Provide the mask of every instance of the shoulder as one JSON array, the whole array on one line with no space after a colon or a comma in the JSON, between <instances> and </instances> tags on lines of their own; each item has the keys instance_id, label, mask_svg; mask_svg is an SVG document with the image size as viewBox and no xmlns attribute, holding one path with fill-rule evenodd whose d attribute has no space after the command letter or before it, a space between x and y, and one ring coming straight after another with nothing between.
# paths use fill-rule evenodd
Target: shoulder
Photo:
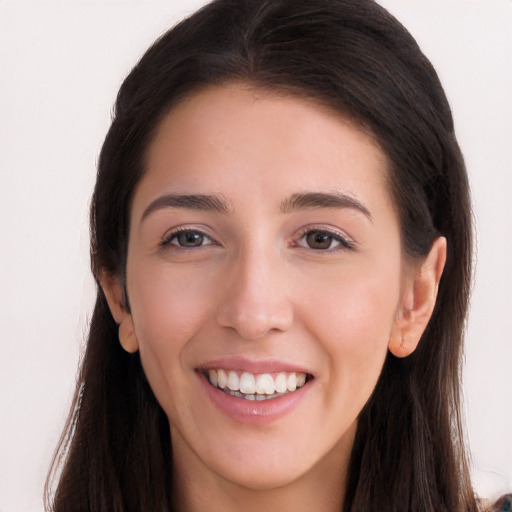
<instances>
[{"instance_id":1,"label":"shoulder","mask_svg":"<svg viewBox=\"0 0 512 512\"><path fill-rule=\"evenodd\" d=\"M512 512L512 493L508 493L503 495L493 504L484 509L487 512Z\"/></svg>"}]
</instances>

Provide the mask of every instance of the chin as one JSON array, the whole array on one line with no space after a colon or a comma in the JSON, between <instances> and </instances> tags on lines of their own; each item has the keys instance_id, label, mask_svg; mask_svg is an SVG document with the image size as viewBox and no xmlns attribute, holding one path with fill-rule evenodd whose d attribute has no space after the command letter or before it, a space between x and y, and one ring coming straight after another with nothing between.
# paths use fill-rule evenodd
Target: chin
<instances>
[{"instance_id":1,"label":"chin","mask_svg":"<svg viewBox=\"0 0 512 512\"><path fill-rule=\"evenodd\" d=\"M231 467L218 467L217 471L219 475L232 484L250 491L271 491L291 485L301 479L311 468L304 467L300 468L296 466L293 467L289 464L282 463L274 465L262 464L249 464L242 468L240 464L235 468Z\"/></svg>"}]
</instances>

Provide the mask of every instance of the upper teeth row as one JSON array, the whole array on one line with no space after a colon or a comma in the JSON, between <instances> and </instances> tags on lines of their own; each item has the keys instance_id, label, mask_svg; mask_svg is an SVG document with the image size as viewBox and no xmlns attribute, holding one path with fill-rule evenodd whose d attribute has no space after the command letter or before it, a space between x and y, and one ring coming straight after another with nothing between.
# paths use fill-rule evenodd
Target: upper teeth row
<instances>
[{"instance_id":1,"label":"upper teeth row","mask_svg":"<svg viewBox=\"0 0 512 512\"><path fill-rule=\"evenodd\" d=\"M226 387L232 391L238 391L243 394L249 394L272 395L276 393L284 393L288 391L294 391L305 384L306 380L306 374L293 372L290 373L282 372L275 374L275 378L269 373L265 373L256 375L248 372L244 372L239 376L237 372L233 370L211 369L207 372L211 384L221 389L225 389Z\"/></svg>"}]
</instances>

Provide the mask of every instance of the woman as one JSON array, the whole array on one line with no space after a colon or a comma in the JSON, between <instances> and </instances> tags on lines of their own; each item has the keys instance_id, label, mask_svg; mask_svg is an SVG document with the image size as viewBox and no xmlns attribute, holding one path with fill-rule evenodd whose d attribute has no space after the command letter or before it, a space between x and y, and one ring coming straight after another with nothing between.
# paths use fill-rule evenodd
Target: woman
<instances>
[{"instance_id":1,"label":"woman","mask_svg":"<svg viewBox=\"0 0 512 512\"><path fill-rule=\"evenodd\" d=\"M215 1L168 32L149 49L121 87L112 124L103 146L91 209L92 265L99 290L72 413L56 461L65 460L51 510L167 511L210 510L400 510L477 511L466 464L459 411L459 368L471 273L471 220L467 179L449 107L434 70L405 29L381 7L369 0Z\"/></svg>"}]
</instances>

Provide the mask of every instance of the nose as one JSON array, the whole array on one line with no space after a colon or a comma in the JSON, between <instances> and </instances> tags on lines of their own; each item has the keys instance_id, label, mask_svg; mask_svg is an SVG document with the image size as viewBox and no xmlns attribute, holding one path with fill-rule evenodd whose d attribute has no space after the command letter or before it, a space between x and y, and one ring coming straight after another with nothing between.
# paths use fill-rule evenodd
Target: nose
<instances>
[{"instance_id":1,"label":"nose","mask_svg":"<svg viewBox=\"0 0 512 512\"><path fill-rule=\"evenodd\" d=\"M286 273L276 257L272 258L254 250L252 254L242 256L228 271L228 276L222 285L222 296L217 309L217 321L219 325L235 330L241 338L248 340L257 340L272 332L283 332L289 329L293 321L293 310L292 303L286 292Z\"/></svg>"}]
</instances>

